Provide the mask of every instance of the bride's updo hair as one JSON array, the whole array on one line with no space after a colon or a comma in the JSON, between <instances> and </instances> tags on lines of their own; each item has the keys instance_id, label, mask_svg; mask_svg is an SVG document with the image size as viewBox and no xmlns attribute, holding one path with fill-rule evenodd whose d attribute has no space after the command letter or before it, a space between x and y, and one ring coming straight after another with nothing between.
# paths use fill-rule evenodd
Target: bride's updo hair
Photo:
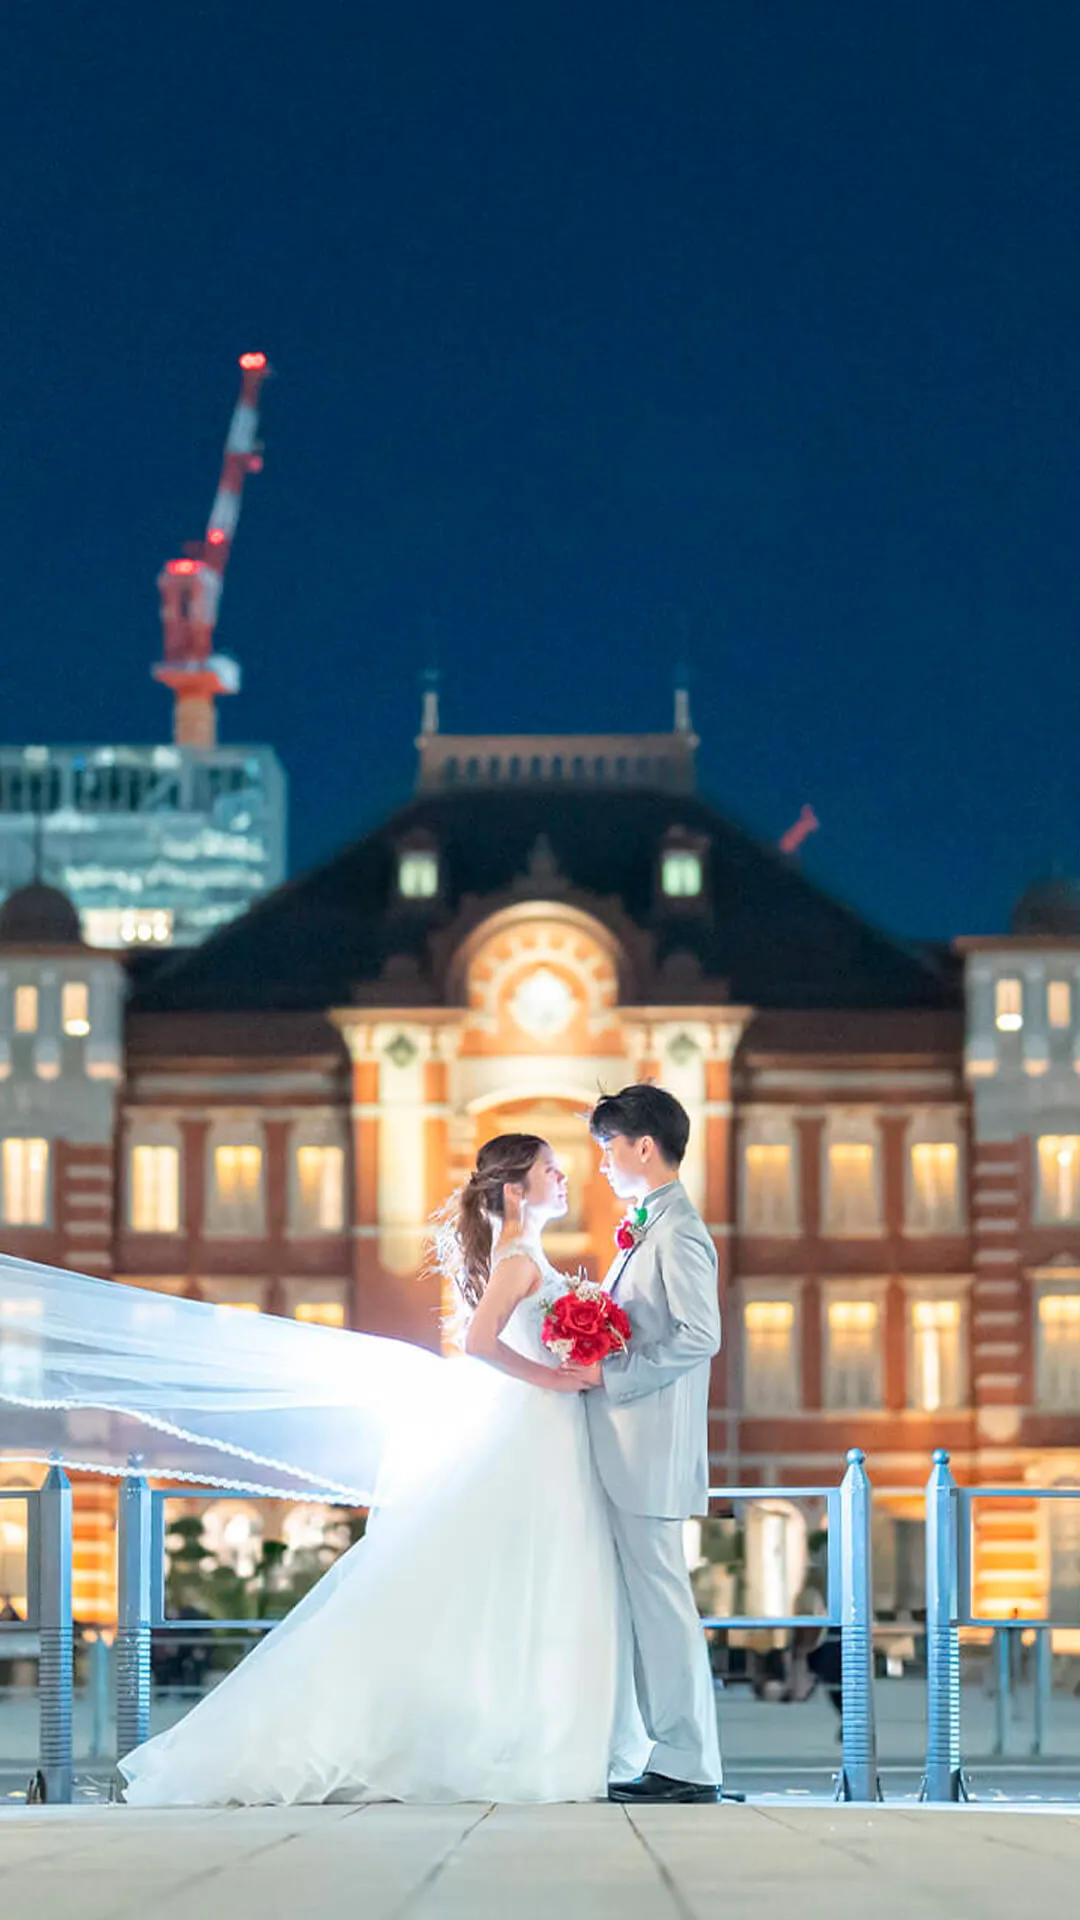
<instances>
[{"instance_id":1,"label":"bride's updo hair","mask_svg":"<svg viewBox=\"0 0 1080 1920\"><path fill-rule=\"evenodd\" d=\"M524 1184L540 1152L549 1144L542 1137L521 1133L509 1133L498 1136L481 1147L475 1167L463 1186L452 1198L436 1228L435 1241L436 1262L440 1270L454 1281L467 1308L473 1309L479 1304L489 1277L495 1226L505 1216L504 1185Z\"/></svg>"}]
</instances>

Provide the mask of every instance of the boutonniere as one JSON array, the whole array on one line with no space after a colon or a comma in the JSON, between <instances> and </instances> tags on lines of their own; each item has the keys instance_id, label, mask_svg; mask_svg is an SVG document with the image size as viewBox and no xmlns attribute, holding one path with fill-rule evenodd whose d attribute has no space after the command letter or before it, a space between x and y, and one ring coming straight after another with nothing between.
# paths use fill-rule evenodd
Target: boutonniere
<instances>
[{"instance_id":1,"label":"boutonniere","mask_svg":"<svg viewBox=\"0 0 1080 1920\"><path fill-rule=\"evenodd\" d=\"M630 1211L620 1223L615 1234L616 1245L619 1250L627 1252L634 1248L643 1238L647 1229L648 1218L646 1205L642 1204Z\"/></svg>"}]
</instances>

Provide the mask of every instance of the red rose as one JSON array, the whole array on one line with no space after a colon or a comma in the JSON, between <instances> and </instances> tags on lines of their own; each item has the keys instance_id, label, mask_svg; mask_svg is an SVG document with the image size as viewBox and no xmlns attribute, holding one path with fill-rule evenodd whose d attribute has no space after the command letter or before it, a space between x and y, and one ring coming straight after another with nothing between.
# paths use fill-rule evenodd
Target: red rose
<instances>
[{"instance_id":1,"label":"red rose","mask_svg":"<svg viewBox=\"0 0 1080 1920\"><path fill-rule=\"evenodd\" d=\"M616 1229L615 1240L617 1248L623 1251L629 1251L635 1244L635 1236L629 1222L623 1220Z\"/></svg>"},{"instance_id":2,"label":"red rose","mask_svg":"<svg viewBox=\"0 0 1080 1920\"><path fill-rule=\"evenodd\" d=\"M568 1332L576 1336L596 1334L603 1331L606 1319L605 1309L602 1300L593 1300L570 1296L564 1305L566 1309L562 1321Z\"/></svg>"},{"instance_id":3,"label":"red rose","mask_svg":"<svg viewBox=\"0 0 1080 1920\"><path fill-rule=\"evenodd\" d=\"M555 1329L559 1337L569 1336L574 1330L569 1319L570 1310L574 1303L573 1296L562 1296L554 1303L546 1323Z\"/></svg>"},{"instance_id":4,"label":"red rose","mask_svg":"<svg viewBox=\"0 0 1080 1920\"><path fill-rule=\"evenodd\" d=\"M610 1340L606 1334L599 1332L594 1334L583 1334L576 1339L572 1356L573 1364L584 1367L590 1366L605 1359L611 1351Z\"/></svg>"}]
</instances>

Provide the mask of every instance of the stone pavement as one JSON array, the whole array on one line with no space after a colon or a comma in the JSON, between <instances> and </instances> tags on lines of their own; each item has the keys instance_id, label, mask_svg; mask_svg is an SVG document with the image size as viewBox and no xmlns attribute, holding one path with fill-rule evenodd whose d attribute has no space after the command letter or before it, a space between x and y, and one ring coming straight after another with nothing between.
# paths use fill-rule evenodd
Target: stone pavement
<instances>
[{"instance_id":1,"label":"stone pavement","mask_svg":"<svg viewBox=\"0 0 1080 1920\"><path fill-rule=\"evenodd\" d=\"M8 1808L0 1811L0 1898L6 1920L185 1920L471 1920L717 1920L978 1920L1015 1920L1016 1913L1071 1912L1080 1870L1080 1817L1000 1810L771 1806L626 1810L601 1804L544 1808L378 1806L176 1812L111 1808Z\"/></svg>"}]
</instances>

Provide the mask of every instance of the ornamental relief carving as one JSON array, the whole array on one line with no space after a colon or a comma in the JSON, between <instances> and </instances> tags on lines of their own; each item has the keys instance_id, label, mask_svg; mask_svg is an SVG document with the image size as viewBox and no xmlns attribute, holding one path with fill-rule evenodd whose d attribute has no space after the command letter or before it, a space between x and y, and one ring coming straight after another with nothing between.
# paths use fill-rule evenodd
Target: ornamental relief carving
<instances>
[{"instance_id":1,"label":"ornamental relief carving","mask_svg":"<svg viewBox=\"0 0 1080 1920\"><path fill-rule=\"evenodd\" d=\"M611 957L583 928L556 920L531 920L501 929L472 956L467 975L468 1027L477 1033L519 1042L524 1048L554 1044L568 1045L576 1025L589 1042L617 1025L617 978Z\"/></svg>"}]
</instances>

